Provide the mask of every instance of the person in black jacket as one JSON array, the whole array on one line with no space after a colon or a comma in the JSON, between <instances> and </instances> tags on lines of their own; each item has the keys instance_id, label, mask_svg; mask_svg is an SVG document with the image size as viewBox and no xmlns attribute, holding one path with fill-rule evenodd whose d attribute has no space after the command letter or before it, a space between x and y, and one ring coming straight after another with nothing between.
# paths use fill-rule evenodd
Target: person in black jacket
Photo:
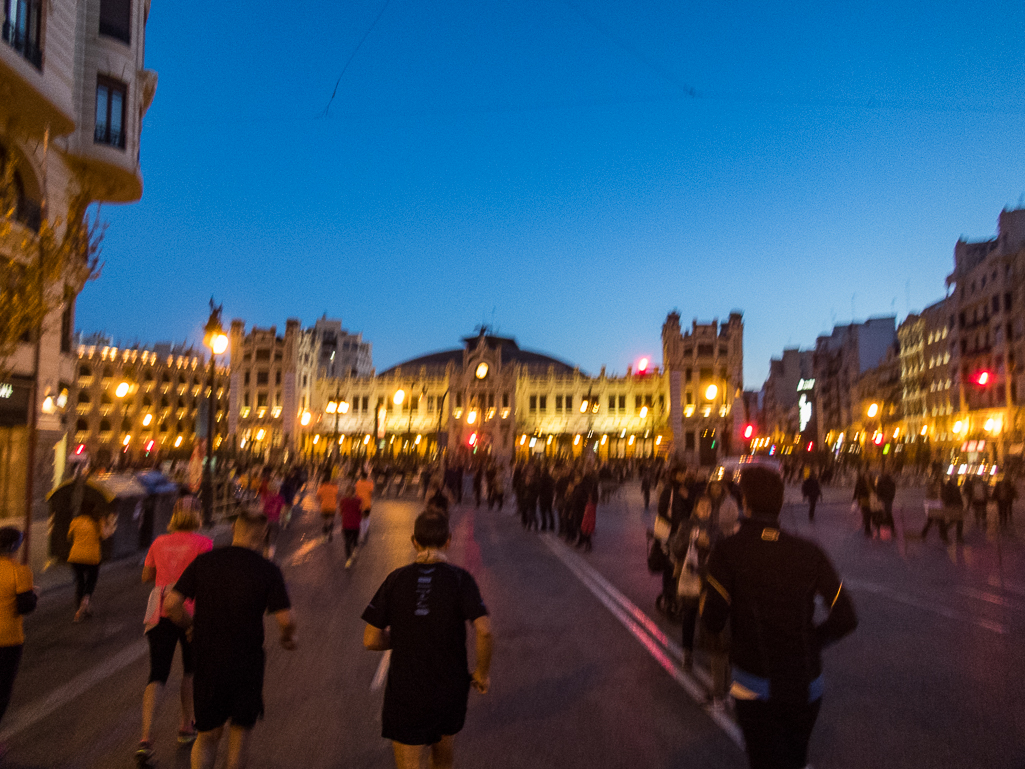
<instances>
[{"instance_id":1,"label":"person in black jacket","mask_svg":"<svg viewBox=\"0 0 1025 769\"><path fill-rule=\"evenodd\" d=\"M709 632L720 633L729 621L731 626L732 691L751 769L801 769L806 766L809 739L820 708L822 692L821 649L852 632L858 626L854 607L827 556L816 544L780 531L778 519L785 493L781 477L765 467L752 467L741 474L745 517L737 533L717 543L709 557L705 587L701 599L701 618ZM815 595L820 596L830 612L822 624L814 625Z\"/></svg>"},{"instance_id":2,"label":"person in black jacket","mask_svg":"<svg viewBox=\"0 0 1025 769\"><path fill-rule=\"evenodd\" d=\"M820 483L813 472L805 480L802 485L802 495L809 503L808 516L809 522L813 522L817 502L822 495Z\"/></svg>"},{"instance_id":3,"label":"person in black jacket","mask_svg":"<svg viewBox=\"0 0 1025 769\"><path fill-rule=\"evenodd\" d=\"M668 544L679 527L690 518L694 502L690 491L689 474L686 467L681 465L671 469L667 475L666 482L660 495L657 506L657 516L670 520L670 535L661 545L668 555ZM667 558L667 565L663 573L663 583L662 592L656 602L668 608L677 606L677 585L675 577L675 564Z\"/></svg>"}]
</instances>

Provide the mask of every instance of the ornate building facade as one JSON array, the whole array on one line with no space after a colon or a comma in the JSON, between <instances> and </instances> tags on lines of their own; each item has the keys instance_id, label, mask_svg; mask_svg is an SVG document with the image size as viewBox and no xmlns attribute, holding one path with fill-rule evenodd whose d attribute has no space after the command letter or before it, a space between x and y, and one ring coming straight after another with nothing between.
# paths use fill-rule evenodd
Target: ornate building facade
<instances>
[{"instance_id":1,"label":"ornate building facade","mask_svg":"<svg viewBox=\"0 0 1025 769\"><path fill-rule=\"evenodd\" d=\"M118 348L102 338L85 339L78 347L77 390L75 396L74 451L84 451L101 466L116 464L121 456L133 461L143 459L154 462L165 459L184 459L190 457L198 436L205 434L207 401L210 395L209 368L202 351L160 343L151 347ZM226 367L217 367L215 377L214 448L218 449L227 431L228 371Z\"/></svg>"},{"instance_id":2,"label":"ornate building facade","mask_svg":"<svg viewBox=\"0 0 1025 769\"><path fill-rule=\"evenodd\" d=\"M340 455L434 456L440 449L464 454L487 453L501 463L532 455L578 457L588 452L601 459L652 456L668 449L668 402L663 371L628 371L625 376L590 376L558 359L520 348L514 339L482 333L464 339L462 347L415 358L371 377L346 376L319 380L298 448L313 456Z\"/></svg>"},{"instance_id":3,"label":"ornate building facade","mask_svg":"<svg viewBox=\"0 0 1025 769\"><path fill-rule=\"evenodd\" d=\"M720 325L717 320L703 324L694 321L690 330L685 333L681 330L679 312L669 313L662 329L663 361L667 383L669 430L673 439L673 453L681 460L692 465L714 463L714 456L739 452L743 426L747 419L743 404L743 322L741 312L730 312L727 322Z\"/></svg>"},{"instance_id":4,"label":"ornate building facade","mask_svg":"<svg viewBox=\"0 0 1025 769\"><path fill-rule=\"evenodd\" d=\"M43 221L54 223L60 236L76 201L131 202L141 198L140 139L142 120L154 96L157 78L144 64L145 30L149 9L149 0L13 0L5 3L0 48L0 163L13 169L13 190L2 191L14 199L13 221L0 221L0 230L8 229L0 244L0 259L25 260L26 249L18 247L37 238ZM34 436L36 448L32 464L32 517L41 520L46 514L43 497L63 476L73 413L68 411L76 377L76 353L72 341L75 299L87 275L74 268L50 289L59 300L40 328L29 331L10 357L0 362L0 506L0 517L25 514L30 448Z\"/></svg>"}]
</instances>

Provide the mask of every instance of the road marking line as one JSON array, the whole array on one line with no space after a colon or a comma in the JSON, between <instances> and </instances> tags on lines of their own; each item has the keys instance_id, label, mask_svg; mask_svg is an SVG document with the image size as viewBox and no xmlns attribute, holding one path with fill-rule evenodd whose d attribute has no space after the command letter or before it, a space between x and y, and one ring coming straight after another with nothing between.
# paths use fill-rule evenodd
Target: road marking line
<instances>
[{"instance_id":1,"label":"road marking line","mask_svg":"<svg viewBox=\"0 0 1025 769\"><path fill-rule=\"evenodd\" d=\"M987 602L994 605L1023 612L1025 612L1025 605L1008 599L993 593L982 591L967 587L957 587L956 592L966 596Z\"/></svg>"},{"instance_id":2,"label":"road marking line","mask_svg":"<svg viewBox=\"0 0 1025 769\"><path fill-rule=\"evenodd\" d=\"M32 726L71 702L105 679L138 660L148 652L148 643L144 640L140 640L125 648L102 663L82 673L51 692L42 699L21 707L5 720L4 728L0 735L0 742L7 742L16 734Z\"/></svg>"},{"instance_id":3,"label":"road marking line","mask_svg":"<svg viewBox=\"0 0 1025 769\"><path fill-rule=\"evenodd\" d=\"M964 614L942 605L921 600L912 596L899 593L886 586L851 579L847 579L844 584L853 589L872 593L920 610L934 613L952 620L975 625L999 634L1008 634L1008 629L1002 624Z\"/></svg>"},{"instance_id":4,"label":"road marking line","mask_svg":"<svg viewBox=\"0 0 1025 769\"><path fill-rule=\"evenodd\" d=\"M384 651L376 672L370 687L370 691L378 691L384 685L390 666L391 649Z\"/></svg>"},{"instance_id":5,"label":"road marking line","mask_svg":"<svg viewBox=\"0 0 1025 769\"><path fill-rule=\"evenodd\" d=\"M552 552L592 593L621 623L649 653L662 668L679 684L696 703L701 704L705 697L705 691L695 682L694 678L681 670L677 663L682 659L682 648L670 640L649 617L604 578L592 567L550 535L542 535L541 539ZM707 714L737 746L743 749L744 743L740 728L725 714L706 709Z\"/></svg>"},{"instance_id":6,"label":"road marking line","mask_svg":"<svg viewBox=\"0 0 1025 769\"><path fill-rule=\"evenodd\" d=\"M316 548L324 543L324 538L317 536L307 541L295 550L289 562L289 566L296 566L305 563L309 558L309 553Z\"/></svg>"},{"instance_id":7,"label":"road marking line","mask_svg":"<svg viewBox=\"0 0 1025 769\"><path fill-rule=\"evenodd\" d=\"M1025 586L1003 580L998 575L992 575L988 581L990 586L1000 588L1006 591L1025 596Z\"/></svg>"}]
</instances>

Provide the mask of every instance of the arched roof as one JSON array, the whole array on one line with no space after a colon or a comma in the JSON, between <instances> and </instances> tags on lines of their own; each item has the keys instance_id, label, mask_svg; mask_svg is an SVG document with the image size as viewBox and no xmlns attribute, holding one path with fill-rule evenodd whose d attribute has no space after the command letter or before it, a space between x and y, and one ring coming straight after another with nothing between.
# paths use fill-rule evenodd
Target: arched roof
<instances>
[{"instance_id":1,"label":"arched roof","mask_svg":"<svg viewBox=\"0 0 1025 769\"><path fill-rule=\"evenodd\" d=\"M501 360L503 364L519 363L531 370L546 372L549 367L554 367L556 374L572 374L575 370L573 366L548 355L520 348L514 339L484 334L484 341L490 349L500 351ZM432 370L443 370L450 361L457 367L462 367L464 350L474 350L482 337L478 336L463 337L464 347L432 353L405 361L382 372L378 376L384 376L394 373L398 368L417 370L422 367Z\"/></svg>"}]
</instances>

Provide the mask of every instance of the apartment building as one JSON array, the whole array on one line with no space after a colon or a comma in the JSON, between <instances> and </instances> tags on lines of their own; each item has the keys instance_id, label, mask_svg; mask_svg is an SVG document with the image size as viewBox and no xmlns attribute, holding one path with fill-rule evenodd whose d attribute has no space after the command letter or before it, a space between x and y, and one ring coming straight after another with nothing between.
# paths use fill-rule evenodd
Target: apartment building
<instances>
[{"instance_id":1,"label":"apartment building","mask_svg":"<svg viewBox=\"0 0 1025 769\"><path fill-rule=\"evenodd\" d=\"M15 202L13 220L0 222L0 230L8 231L0 243L0 256L6 265L31 258L32 245L44 222L59 224L58 235L70 217L79 219L82 202L132 202L142 197L140 149L142 119L153 98L158 77L144 65L145 31L150 2L141 0L4 0L0 45L0 162L14 172L0 179L11 179L12 188L1 191ZM42 519L46 514L43 497L63 477L72 424L71 399L76 380L77 355L73 343L75 301L88 272L72 263L62 284L50 287L57 300L41 325L25 329L14 349L0 363L0 517L25 514L27 484L32 476L32 517ZM35 445L31 474L28 460L34 435Z\"/></svg>"}]
</instances>

